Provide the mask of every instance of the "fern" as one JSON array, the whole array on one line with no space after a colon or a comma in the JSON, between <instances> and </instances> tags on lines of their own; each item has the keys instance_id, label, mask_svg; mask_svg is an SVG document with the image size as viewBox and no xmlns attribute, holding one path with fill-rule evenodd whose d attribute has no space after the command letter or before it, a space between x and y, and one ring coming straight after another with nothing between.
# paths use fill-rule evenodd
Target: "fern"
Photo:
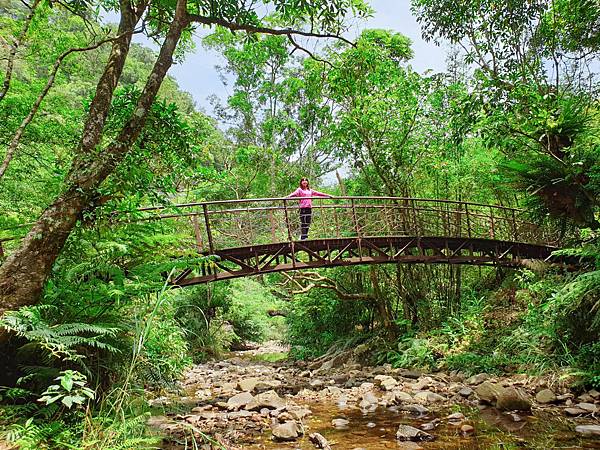
<instances>
[{"instance_id":1,"label":"fern","mask_svg":"<svg viewBox=\"0 0 600 450\"><path fill-rule=\"evenodd\" d=\"M119 330L118 328L94 324L80 323L72 323L49 325L43 317L43 312L56 308L50 305L25 306L19 310L6 313L0 321L1 326L30 341L21 348L22 351L42 349L48 355L58 359L74 361L79 361L85 356L80 353L81 348L91 348L103 350L113 353L119 353L118 349L105 340L109 338L114 338Z\"/></svg>"}]
</instances>

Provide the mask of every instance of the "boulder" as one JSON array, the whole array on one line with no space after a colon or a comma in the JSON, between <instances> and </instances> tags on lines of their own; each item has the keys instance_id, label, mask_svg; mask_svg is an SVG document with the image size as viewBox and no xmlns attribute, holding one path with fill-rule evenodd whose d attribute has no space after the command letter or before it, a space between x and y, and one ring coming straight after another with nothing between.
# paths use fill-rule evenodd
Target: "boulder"
<instances>
[{"instance_id":1,"label":"boulder","mask_svg":"<svg viewBox=\"0 0 600 450\"><path fill-rule=\"evenodd\" d=\"M280 441L291 441L295 440L299 437L301 433L295 421L289 421L282 424L277 424L273 425L272 429L273 439Z\"/></svg>"},{"instance_id":2,"label":"boulder","mask_svg":"<svg viewBox=\"0 0 600 450\"><path fill-rule=\"evenodd\" d=\"M233 396L233 397L229 398L226 404L228 409L238 409L247 405L252 402L253 402L254 398L249 392L243 392Z\"/></svg>"},{"instance_id":3,"label":"boulder","mask_svg":"<svg viewBox=\"0 0 600 450\"><path fill-rule=\"evenodd\" d=\"M536 394L536 401L541 404L554 403L557 399L555 394L552 390L548 389L543 389Z\"/></svg>"},{"instance_id":4,"label":"boulder","mask_svg":"<svg viewBox=\"0 0 600 450\"><path fill-rule=\"evenodd\" d=\"M475 391L480 400L485 403L494 405L496 401L502 387L499 385L492 383L488 381L484 381L476 387Z\"/></svg>"},{"instance_id":5,"label":"boulder","mask_svg":"<svg viewBox=\"0 0 600 450\"><path fill-rule=\"evenodd\" d=\"M240 380L237 384L237 388L241 391L251 392L253 391L260 380L257 378L247 378Z\"/></svg>"},{"instance_id":6,"label":"boulder","mask_svg":"<svg viewBox=\"0 0 600 450\"><path fill-rule=\"evenodd\" d=\"M394 392L393 390L395 402L398 403L413 403L414 401L413 397L409 394L406 392L398 390L395 390Z\"/></svg>"},{"instance_id":7,"label":"boulder","mask_svg":"<svg viewBox=\"0 0 600 450\"><path fill-rule=\"evenodd\" d=\"M501 389L496 401L496 407L500 410L510 411L511 410L522 410L526 411L531 409L532 403L531 401L525 393L513 387L509 387Z\"/></svg>"},{"instance_id":8,"label":"boulder","mask_svg":"<svg viewBox=\"0 0 600 450\"><path fill-rule=\"evenodd\" d=\"M429 441L434 440L434 436L419 429L411 426L401 424L399 427L396 434L396 439L400 441Z\"/></svg>"},{"instance_id":9,"label":"boulder","mask_svg":"<svg viewBox=\"0 0 600 450\"><path fill-rule=\"evenodd\" d=\"M275 391L271 390L272 391L267 391L257 395L247 404L246 409L251 410L258 410L262 408L276 409L285 407L285 402Z\"/></svg>"}]
</instances>

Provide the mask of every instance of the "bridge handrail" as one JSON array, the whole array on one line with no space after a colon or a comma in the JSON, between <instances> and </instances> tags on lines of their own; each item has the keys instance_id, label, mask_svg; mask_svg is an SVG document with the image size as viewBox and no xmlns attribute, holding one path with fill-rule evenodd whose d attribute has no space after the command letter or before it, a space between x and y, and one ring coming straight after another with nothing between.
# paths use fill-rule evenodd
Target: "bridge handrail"
<instances>
[{"instance_id":1,"label":"bridge handrail","mask_svg":"<svg viewBox=\"0 0 600 450\"><path fill-rule=\"evenodd\" d=\"M518 212L526 212L521 208L511 207L500 205L494 205L469 201L442 199L410 197L374 196L334 196L330 197L302 197L303 198L309 198L315 200L322 200L326 199L333 200L383 200L402 201L431 202L466 205L472 206L485 207ZM279 201L290 202L298 201L301 197L278 197L272 198L259 198L239 199L219 200L166 205L159 205L140 208L136 210L141 212L174 208L181 208L201 206L243 203L250 203Z\"/></svg>"}]
</instances>

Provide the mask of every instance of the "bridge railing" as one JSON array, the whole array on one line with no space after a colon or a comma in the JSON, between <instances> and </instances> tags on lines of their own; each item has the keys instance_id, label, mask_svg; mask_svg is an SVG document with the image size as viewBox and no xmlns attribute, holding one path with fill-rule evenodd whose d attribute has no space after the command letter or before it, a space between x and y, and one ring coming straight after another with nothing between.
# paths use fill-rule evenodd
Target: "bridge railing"
<instances>
[{"instance_id":1,"label":"bridge railing","mask_svg":"<svg viewBox=\"0 0 600 450\"><path fill-rule=\"evenodd\" d=\"M308 239L319 239L398 236L437 237L487 239L545 245L556 244L556 237L527 220L523 210L514 208L459 201L412 198L380 197L334 197L312 199L312 216ZM185 204L167 207L153 207L140 209L138 219L149 220L160 219L163 224L179 231L182 247L208 253L229 248L295 241L300 240L299 198L267 198L259 199L230 200Z\"/></svg>"}]
</instances>

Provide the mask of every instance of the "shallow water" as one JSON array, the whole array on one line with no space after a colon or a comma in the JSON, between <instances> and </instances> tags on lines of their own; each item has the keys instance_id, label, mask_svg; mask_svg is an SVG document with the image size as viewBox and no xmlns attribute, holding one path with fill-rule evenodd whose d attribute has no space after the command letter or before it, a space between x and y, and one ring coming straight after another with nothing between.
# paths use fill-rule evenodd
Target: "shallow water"
<instances>
[{"instance_id":1,"label":"shallow water","mask_svg":"<svg viewBox=\"0 0 600 450\"><path fill-rule=\"evenodd\" d=\"M473 434L464 435L458 426L449 425L444 419L437 428L428 432L436 437L435 441L418 443L425 449L462 449L466 450L483 449L578 449L588 448L600 449L600 440L580 437L573 432L574 425L559 417L546 414L542 416L521 416L522 422L514 422L511 417L493 408L483 409L460 409L469 420L465 422L476 428ZM401 448L395 436L398 425L405 424L417 427L438 417L442 419L447 415L460 410L458 409L441 411L436 414L417 418L406 413L379 407L374 412L364 413L358 408L339 408L336 404L312 403L307 405L314 414L305 420L305 436L297 441L285 443L271 441L271 431L266 432L252 443L248 442L241 446L245 449L315 449L314 445L309 441L307 435L314 432L322 434L329 442L334 450L351 450L355 448L362 448L370 450L393 449ZM350 421L348 429L334 429L330 422L336 418L344 418Z\"/></svg>"}]
</instances>

